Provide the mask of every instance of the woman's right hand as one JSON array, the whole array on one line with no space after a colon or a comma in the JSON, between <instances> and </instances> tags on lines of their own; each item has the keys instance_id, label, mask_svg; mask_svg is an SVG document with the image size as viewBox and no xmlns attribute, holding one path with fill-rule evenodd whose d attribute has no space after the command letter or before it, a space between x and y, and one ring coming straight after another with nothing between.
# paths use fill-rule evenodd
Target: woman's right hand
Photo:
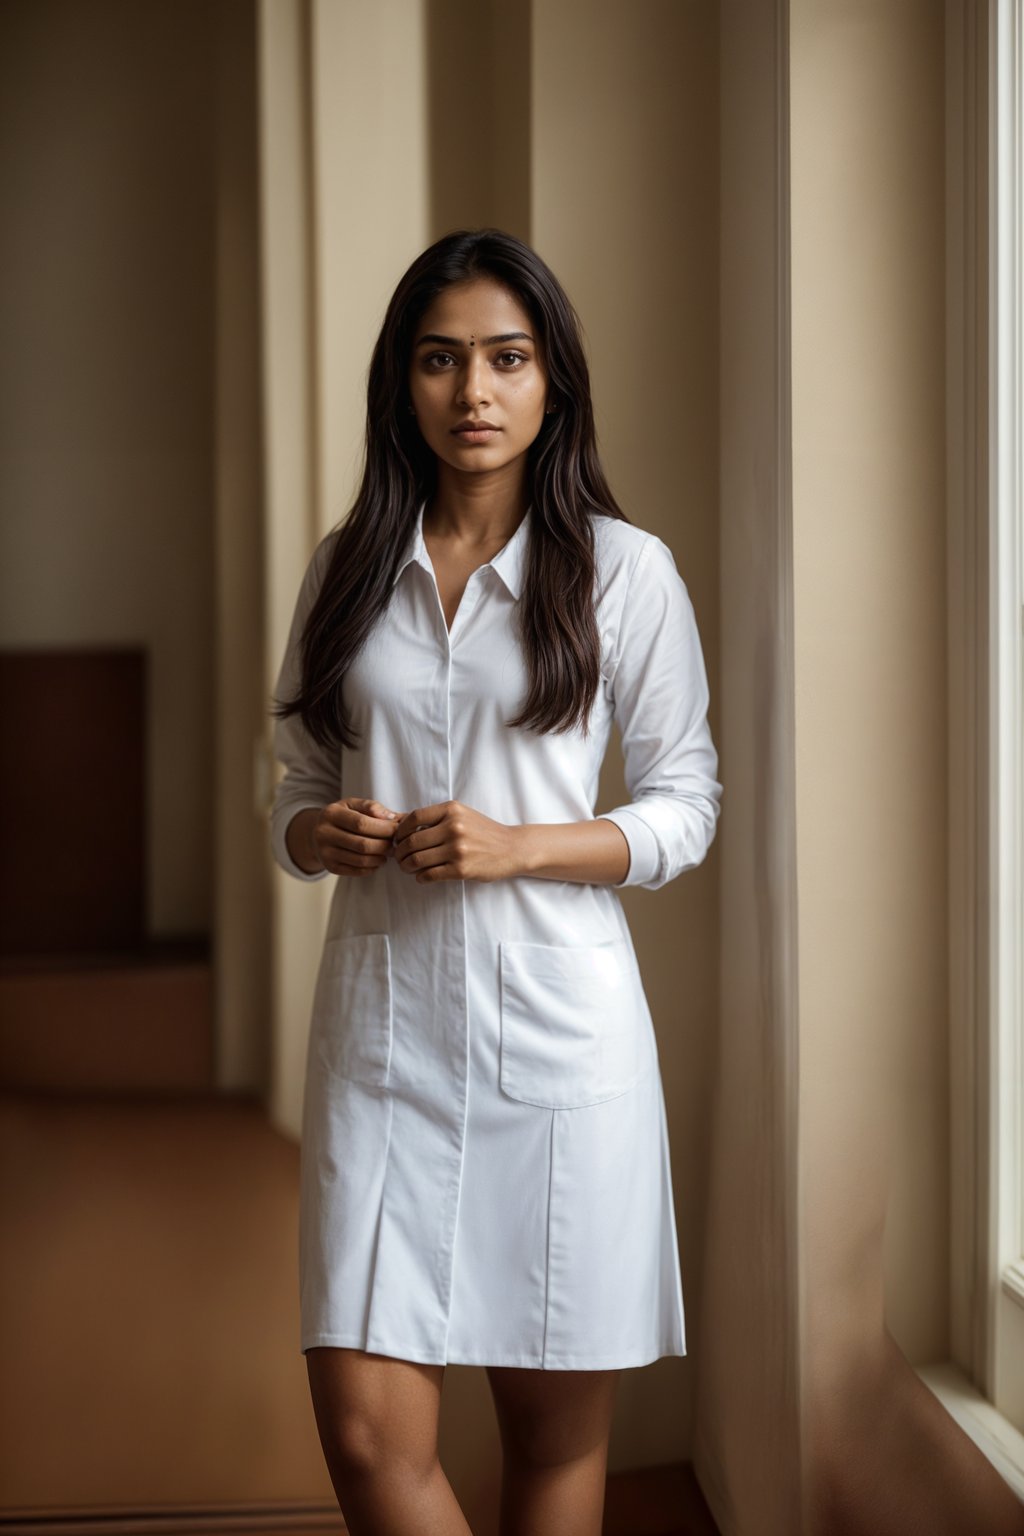
<instances>
[{"instance_id":1,"label":"woman's right hand","mask_svg":"<svg viewBox=\"0 0 1024 1536\"><path fill-rule=\"evenodd\" d=\"M310 855L305 859L299 858L290 846L292 857L310 874L318 867L336 875L363 876L384 865L390 854L394 829L401 816L374 799L349 795L318 810L312 808L299 812L288 826L287 839L291 846L293 834L296 846Z\"/></svg>"}]
</instances>

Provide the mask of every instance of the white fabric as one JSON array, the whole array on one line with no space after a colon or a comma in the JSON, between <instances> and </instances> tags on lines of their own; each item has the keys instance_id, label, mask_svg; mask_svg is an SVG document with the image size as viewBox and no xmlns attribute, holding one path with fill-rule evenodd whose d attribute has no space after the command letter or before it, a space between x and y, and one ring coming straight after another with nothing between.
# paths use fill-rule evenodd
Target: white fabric
<instances>
[{"instance_id":1,"label":"white fabric","mask_svg":"<svg viewBox=\"0 0 1024 1536\"><path fill-rule=\"evenodd\" d=\"M336 878L313 1008L303 1110L299 1260L302 1351L314 1345L350 1346L422 1362L576 1369L623 1368L687 1352L663 1092L653 1025L618 887L535 877L422 883L390 861L367 877ZM288 856L284 831L296 811L351 795L372 797L399 813L454 798L507 825L591 819L613 718L621 728L628 803L605 813L628 839L631 866L622 884L655 890L702 861L715 834L722 790L707 720L708 683L691 600L668 547L654 535L617 519L595 516L602 677L588 735L507 728L525 696L526 666L513 624L525 577L531 511L497 555L470 575L449 637L422 528L422 504L387 608L346 675L343 691L363 746L337 753L318 749L296 716L275 723L275 752L284 769L270 816L274 858L295 878L314 880ZM297 688L301 629L329 557L332 533L315 550L302 584L276 692L289 698Z\"/></svg>"}]
</instances>

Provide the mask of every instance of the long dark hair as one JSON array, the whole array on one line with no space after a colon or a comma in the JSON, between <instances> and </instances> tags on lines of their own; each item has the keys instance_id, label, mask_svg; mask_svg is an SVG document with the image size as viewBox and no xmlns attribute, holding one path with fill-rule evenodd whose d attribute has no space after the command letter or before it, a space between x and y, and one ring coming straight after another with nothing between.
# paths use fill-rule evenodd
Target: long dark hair
<instances>
[{"instance_id":1,"label":"long dark hair","mask_svg":"<svg viewBox=\"0 0 1024 1536\"><path fill-rule=\"evenodd\" d=\"M553 410L528 450L526 476L531 519L528 563L517 613L529 682L523 707L507 726L559 732L579 724L584 733L600 678L600 644L594 610L595 554L591 513L598 512L629 522L611 493L597 453L589 375L578 314L550 268L526 243L499 228L450 232L426 249L406 271L389 302L368 374L365 464L359 495L335 537L333 551L301 638L301 689L296 699L274 702L272 713L280 719L298 712L311 736L323 747L359 745L342 698L342 678L388 602L397 565L413 529L420 502L435 494L438 462L409 410L408 374L416 326L436 296L448 286L488 275L513 292L532 319L546 365Z\"/></svg>"}]
</instances>

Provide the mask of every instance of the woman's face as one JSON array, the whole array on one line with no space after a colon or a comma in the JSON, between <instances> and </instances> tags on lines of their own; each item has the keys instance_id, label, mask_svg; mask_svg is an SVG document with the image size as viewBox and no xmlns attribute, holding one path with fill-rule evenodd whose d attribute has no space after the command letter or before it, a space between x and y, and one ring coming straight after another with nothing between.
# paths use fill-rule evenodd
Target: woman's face
<instances>
[{"instance_id":1,"label":"woman's face","mask_svg":"<svg viewBox=\"0 0 1024 1536\"><path fill-rule=\"evenodd\" d=\"M538 339L528 313L512 293L492 278L479 278L447 288L424 313L414 335L409 380L412 403L423 438L443 462L455 470L469 474L502 469L524 454L541 430L548 401L548 379ZM494 430L471 436L456 430L467 420L487 421Z\"/></svg>"}]
</instances>

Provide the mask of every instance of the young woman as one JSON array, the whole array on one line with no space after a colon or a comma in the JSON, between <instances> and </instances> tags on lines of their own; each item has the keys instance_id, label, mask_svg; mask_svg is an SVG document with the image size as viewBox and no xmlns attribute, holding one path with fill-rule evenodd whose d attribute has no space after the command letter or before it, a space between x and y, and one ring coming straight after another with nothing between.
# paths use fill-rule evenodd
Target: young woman
<instances>
[{"instance_id":1,"label":"young woman","mask_svg":"<svg viewBox=\"0 0 1024 1536\"><path fill-rule=\"evenodd\" d=\"M686 1352L663 1091L652 1022L618 888L656 889L702 861L714 837L722 790L707 720L708 684L692 605L667 545L629 521L612 496L597 454L587 365L577 315L551 270L525 243L495 228L447 234L416 259L393 293L370 364L364 478L350 515L317 546L302 584L274 700L276 753L285 770L272 807L271 836L276 861L298 880L336 877L315 996L307 1062L301 1159L300 1330L320 1437L341 1508L353 1536L455 1536L469 1529L437 1459L438 1406L446 1362L487 1367L503 1445L502 1536L598 1536L616 1371ZM621 730L629 803L594 816L598 777L614 719Z\"/></svg>"}]
</instances>

